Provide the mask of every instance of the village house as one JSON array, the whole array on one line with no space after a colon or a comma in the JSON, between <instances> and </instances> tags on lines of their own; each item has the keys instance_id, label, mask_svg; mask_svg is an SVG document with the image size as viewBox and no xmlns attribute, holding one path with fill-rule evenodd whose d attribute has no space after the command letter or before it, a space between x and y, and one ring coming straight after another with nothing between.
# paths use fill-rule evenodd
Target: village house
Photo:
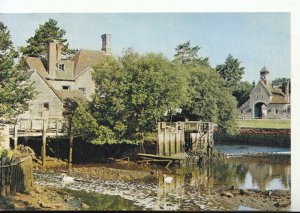
<instances>
[{"instance_id":1,"label":"village house","mask_svg":"<svg viewBox=\"0 0 300 213\"><path fill-rule=\"evenodd\" d=\"M104 34L101 36L102 40L102 46L101 50L94 50L80 49L75 55L68 59L62 56L62 45L56 42L49 43L48 48L47 60L43 61L42 59L34 57L26 57L26 64L29 71L32 72L30 79L34 84L35 88L38 93L36 97L29 102L28 110L21 115L19 117L21 128L27 128L23 126L29 126L30 129L41 129L43 119L54 120L63 119L63 105L65 100L69 98L76 99L82 99L91 100L91 96L94 92L95 88L95 84L92 78L93 67L101 57L111 54L111 45L110 47L111 38L111 34Z\"/></svg>"},{"instance_id":2,"label":"village house","mask_svg":"<svg viewBox=\"0 0 300 213\"><path fill-rule=\"evenodd\" d=\"M249 100L244 103L239 109L240 114L240 118L245 119L261 118L272 119L290 119L290 98L289 85L287 85L285 89L285 93L283 93L281 89L277 87L272 86L272 85L269 81L269 75L270 71L264 66L260 72L260 79L250 94Z\"/></svg>"}]
</instances>

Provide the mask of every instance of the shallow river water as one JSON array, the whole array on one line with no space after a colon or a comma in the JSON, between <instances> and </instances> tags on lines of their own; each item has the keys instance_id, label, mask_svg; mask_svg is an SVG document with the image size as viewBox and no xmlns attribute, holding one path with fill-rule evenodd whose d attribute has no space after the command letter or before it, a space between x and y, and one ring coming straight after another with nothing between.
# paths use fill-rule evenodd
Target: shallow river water
<instances>
[{"instance_id":1,"label":"shallow river water","mask_svg":"<svg viewBox=\"0 0 300 213\"><path fill-rule=\"evenodd\" d=\"M249 207L232 204L219 203L215 201L211 195L212 189L216 189L225 186L246 189L259 189L264 190L277 189L290 190L290 161L288 157L278 160L266 157L254 158L231 158L221 162L210 166L201 168L198 165L192 168L184 169L175 168L168 172L164 170L163 172L174 179L170 184L164 182L162 174L157 174L156 179L144 182L138 181L125 182L120 180L110 181L94 178L84 179L81 177L75 177L75 182L70 184L65 184L61 182L61 174L57 173L48 173L36 172L35 176L37 184L60 188L64 188L78 191L83 190L90 193L96 193L103 197L92 208L96 210L105 210L102 201L109 200L112 206L107 207L113 210L213 210L252 210ZM216 146L217 149L226 153L240 153L242 149L246 153L264 152L266 149L262 148L242 146ZM266 152L289 152L289 149L270 150L268 148Z\"/></svg>"}]
</instances>

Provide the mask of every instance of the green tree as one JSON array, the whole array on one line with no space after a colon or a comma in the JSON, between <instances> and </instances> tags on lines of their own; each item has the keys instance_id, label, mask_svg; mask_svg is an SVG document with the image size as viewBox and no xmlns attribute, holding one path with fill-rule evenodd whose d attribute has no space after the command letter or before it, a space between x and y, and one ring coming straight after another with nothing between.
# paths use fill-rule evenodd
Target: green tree
<instances>
[{"instance_id":1,"label":"green tree","mask_svg":"<svg viewBox=\"0 0 300 213\"><path fill-rule=\"evenodd\" d=\"M189 92L190 102L183 107L183 114L190 120L200 120L204 121L217 123L219 128L228 134L232 134L236 133L236 124L235 120L237 116L236 101L228 87L225 80L221 78L217 72L211 68L200 66L186 66L185 68L189 74L188 80L189 84Z\"/></svg>"},{"instance_id":2,"label":"green tree","mask_svg":"<svg viewBox=\"0 0 300 213\"><path fill-rule=\"evenodd\" d=\"M93 76L96 84L96 91L91 105L93 106L92 112L99 125L106 127L114 133L116 141L120 142L133 143L141 141L144 132L154 129L157 121L162 119L165 112L179 107L187 98L187 82L178 65L171 62L162 55L153 53L142 55L132 51L127 51L119 59L109 56L105 57L100 60L98 65L94 67L95 71Z\"/></svg>"},{"instance_id":3,"label":"green tree","mask_svg":"<svg viewBox=\"0 0 300 213\"><path fill-rule=\"evenodd\" d=\"M229 88L233 91L235 90L237 86L241 81L244 71L245 68L241 66L241 61L240 61L236 58L235 58L230 54L229 54L226 59L224 64L217 65L215 69L220 75L223 79L225 79Z\"/></svg>"},{"instance_id":4,"label":"green tree","mask_svg":"<svg viewBox=\"0 0 300 213\"><path fill-rule=\"evenodd\" d=\"M232 93L234 97L236 97L238 104L237 106L239 107L244 103L250 98L250 94L254 86L247 81L243 81L245 82L240 82L240 84L236 85L236 89Z\"/></svg>"},{"instance_id":5,"label":"green tree","mask_svg":"<svg viewBox=\"0 0 300 213\"><path fill-rule=\"evenodd\" d=\"M276 78L276 79L272 81L272 85L274 86L278 86L285 94L287 84L289 84L289 93L291 90L291 82L290 78Z\"/></svg>"},{"instance_id":6,"label":"green tree","mask_svg":"<svg viewBox=\"0 0 300 213\"><path fill-rule=\"evenodd\" d=\"M16 69L14 65L14 59L16 59L18 55L13 46L11 39L10 34L6 26L0 21L0 117L8 120L14 118L14 116L22 112L26 107L27 102L32 99L35 93L32 85L28 81L29 78L28 73L25 73Z\"/></svg>"},{"instance_id":7,"label":"green tree","mask_svg":"<svg viewBox=\"0 0 300 213\"><path fill-rule=\"evenodd\" d=\"M27 46L21 47L20 50L22 52L23 56L28 56L35 57L46 58L48 45L49 43L54 41L55 40L63 45L63 54L70 54L75 52L75 50L71 49L68 48L69 44L66 38L64 38L65 34L66 34L65 30L60 28L57 21L53 19L50 19L43 24L39 25L39 27L35 32L34 36L30 37L26 42L27 42Z\"/></svg>"},{"instance_id":8,"label":"green tree","mask_svg":"<svg viewBox=\"0 0 300 213\"><path fill-rule=\"evenodd\" d=\"M175 48L176 54L174 55L175 61L176 61L182 64L196 64L204 66L210 67L209 63L209 59L206 57L205 58L201 57L198 56L198 51L199 53L200 47L198 46L192 47L190 41L187 41L186 43L180 44Z\"/></svg>"},{"instance_id":9,"label":"green tree","mask_svg":"<svg viewBox=\"0 0 300 213\"><path fill-rule=\"evenodd\" d=\"M116 141L114 133L104 126L98 125L97 120L93 116L91 112L91 104L84 100L67 99L64 104L65 112L64 110L64 115L68 122L69 128L69 132L75 136L79 136L85 141L91 142L92 144L116 143Z\"/></svg>"}]
</instances>

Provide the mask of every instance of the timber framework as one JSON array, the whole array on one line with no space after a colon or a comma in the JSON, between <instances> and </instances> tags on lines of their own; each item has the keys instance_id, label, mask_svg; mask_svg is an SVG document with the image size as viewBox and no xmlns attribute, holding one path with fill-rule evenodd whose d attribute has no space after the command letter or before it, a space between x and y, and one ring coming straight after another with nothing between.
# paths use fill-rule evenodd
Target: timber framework
<instances>
[{"instance_id":1,"label":"timber framework","mask_svg":"<svg viewBox=\"0 0 300 213\"><path fill-rule=\"evenodd\" d=\"M69 129L67 121L66 120L60 119L20 119L17 123L13 125L9 125L8 132L10 140L11 138L14 142L14 148L16 148L18 144L18 138L21 137L42 137L42 152L41 154L43 166L45 164L46 156L46 146L47 138L51 138L51 137L55 138L62 137L70 137L70 142L72 142L73 138L72 133L71 135Z\"/></svg>"},{"instance_id":2,"label":"timber framework","mask_svg":"<svg viewBox=\"0 0 300 213\"><path fill-rule=\"evenodd\" d=\"M144 160L141 161L148 163L151 162L167 162L167 167L172 163L178 163L182 166L193 164L200 161L204 159L210 159L212 156L214 147L213 132L213 123L209 122L193 121L189 121L185 122L159 122L157 128L158 130L157 135L156 152L154 153L144 148L144 144L141 144L141 152L137 155Z\"/></svg>"}]
</instances>

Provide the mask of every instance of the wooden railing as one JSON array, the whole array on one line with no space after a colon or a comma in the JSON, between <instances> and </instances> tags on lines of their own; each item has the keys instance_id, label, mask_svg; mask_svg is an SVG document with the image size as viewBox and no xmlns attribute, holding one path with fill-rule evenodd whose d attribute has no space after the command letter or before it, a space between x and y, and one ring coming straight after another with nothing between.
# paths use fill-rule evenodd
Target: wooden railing
<instances>
[{"instance_id":1,"label":"wooden railing","mask_svg":"<svg viewBox=\"0 0 300 213\"><path fill-rule=\"evenodd\" d=\"M68 126L66 121L62 119L51 118L49 119L22 119L18 120L16 125L11 125L9 129L9 135L12 136L17 136L15 135L22 136L29 136L42 135L43 130L45 129L46 133L50 133L57 134L67 133L68 129Z\"/></svg>"}]
</instances>

